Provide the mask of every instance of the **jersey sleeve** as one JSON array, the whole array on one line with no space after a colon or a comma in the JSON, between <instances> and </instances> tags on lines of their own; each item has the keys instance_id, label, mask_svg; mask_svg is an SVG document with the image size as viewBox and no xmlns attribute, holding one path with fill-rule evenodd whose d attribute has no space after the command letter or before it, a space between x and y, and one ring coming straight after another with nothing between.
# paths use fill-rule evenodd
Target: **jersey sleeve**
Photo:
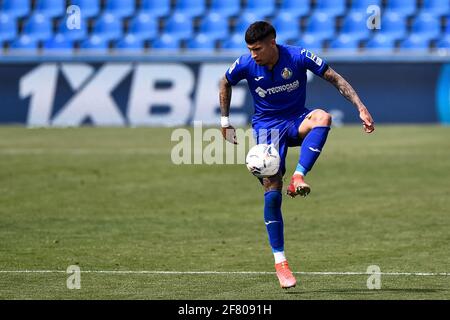
<instances>
[{"instance_id":1,"label":"jersey sleeve","mask_svg":"<svg viewBox=\"0 0 450 320\"><path fill-rule=\"evenodd\" d=\"M306 49L302 49L300 54L300 58L302 63L304 67L312 72L317 75L322 77L328 68L328 64L321 58L312 52Z\"/></svg>"},{"instance_id":2,"label":"jersey sleeve","mask_svg":"<svg viewBox=\"0 0 450 320\"><path fill-rule=\"evenodd\" d=\"M246 66L244 62L242 61L243 57L241 56L233 63L227 71L225 75L229 83L234 86L235 85L240 81L246 78L247 71L246 70Z\"/></svg>"}]
</instances>

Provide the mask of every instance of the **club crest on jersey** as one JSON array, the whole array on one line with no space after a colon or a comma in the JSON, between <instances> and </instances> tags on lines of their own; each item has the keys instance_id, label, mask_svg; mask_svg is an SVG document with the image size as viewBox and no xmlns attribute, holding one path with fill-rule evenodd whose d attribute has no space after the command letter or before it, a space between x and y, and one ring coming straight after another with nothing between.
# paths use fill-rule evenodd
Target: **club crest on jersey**
<instances>
[{"instance_id":1,"label":"club crest on jersey","mask_svg":"<svg viewBox=\"0 0 450 320\"><path fill-rule=\"evenodd\" d=\"M282 71L281 76L282 74L283 79L285 79L286 80L291 78L293 74L292 70L288 68L284 68Z\"/></svg>"}]
</instances>

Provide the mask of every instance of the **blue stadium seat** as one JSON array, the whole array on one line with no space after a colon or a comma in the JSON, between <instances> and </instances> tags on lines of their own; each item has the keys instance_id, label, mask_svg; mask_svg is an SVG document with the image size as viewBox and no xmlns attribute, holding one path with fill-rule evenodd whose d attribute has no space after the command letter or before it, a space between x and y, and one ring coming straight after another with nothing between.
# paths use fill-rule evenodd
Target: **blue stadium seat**
<instances>
[{"instance_id":1,"label":"blue stadium seat","mask_svg":"<svg viewBox=\"0 0 450 320\"><path fill-rule=\"evenodd\" d=\"M107 13L112 14L118 17L122 18L131 16L134 13L135 9L135 0L107 0L106 5L104 13Z\"/></svg>"},{"instance_id":2,"label":"blue stadium seat","mask_svg":"<svg viewBox=\"0 0 450 320\"><path fill-rule=\"evenodd\" d=\"M219 14L226 18L238 15L241 9L241 7L240 0L212 0L211 2L210 13L214 13Z\"/></svg>"},{"instance_id":3,"label":"blue stadium seat","mask_svg":"<svg viewBox=\"0 0 450 320\"><path fill-rule=\"evenodd\" d=\"M200 24L199 31L203 34L209 37L213 40L223 39L228 36L228 19L222 15L215 13L209 13L203 18Z\"/></svg>"},{"instance_id":4,"label":"blue stadium seat","mask_svg":"<svg viewBox=\"0 0 450 320\"><path fill-rule=\"evenodd\" d=\"M330 49L337 51L356 52L359 50L359 44L358 40L353 37L349 35L343 34L341 34L330 43Z\"/></svg>"},{"instance_id":5,"label":"blue stadium seat","mask_svg":"<svg viewBox=\"0 0 450 320\"><path fill-rule=\"evenodd\" d=\"M158 23L156 19L152 16L146 13L142 12L133 17L133 18L130 22L129 29L128 33L134 36L139 39L146 40L150 40L154 38L158 35Z\"/></svg>"},{"instance_id":6,"label":"blue stadium seat","mask_svg":"<svg viewBox=\"0 0 450 320\"><path fill-rule=\"evenodd\" d=\"M189 17L197 17L202 15L205 13L206 9L205 1L203 0L177 0L176 2L174 14L180 13Z\"/></svg>"},{"instance_id":7,"label":"blue stadium seat","mask_svg":"<svg viewBox=\"0 0 450 320\"><path fill-rule=\"evenodd\" d=\"M441 30L440 25L440 19L436 16L432 14L427 13L423 13L416 16L412 25L411 33L427 40L432 40L438 38Z\"/></svg>"},{"instance_id":8,"label":"blue stadium seat","mask_svg":"<svg viewBox=\"0 0 450 320\"><path fill-rule=\"evenodd\" d=\"M275 0L248 0L244 8L244 13L248 13L249 12L262 17L272 16L275 12Z\"/></svg>"},{"instance_id":9,"label":"blue stadium seat","mask_svg":"<svg viewBox=\"0 0 450 320\"><path fill-rule=\"evenodd\" d=\"M213 40L207 35L200 33L195 36L195 37L188 40L186 44L187 44L187 48L190 50L194 50L198 51L207 52L211 53L215 51L215 41Z\"/></svg>"},{"instance_id":10,"label":"blue stadium seat","mask_svg":"<svg viewBox=\"0 0 450 320\"><path fill-rule=\"evenodd\" d=\"M142 0L142 3L140 8L140 12L156 17L164 17L169 15L170 13L171 8L170 6L171 0Z\"/></svg>"},{"instance_id":11,"label":"blue stadium seat","mask_svg":"<svg viewBox=\"0 0 450 320\"><path fill-rule=\"evenodd\" d=\"M366 47L366 51L373 51L371 50L378 51L382 51L380 50L387 51L393 51L395 48L395 41L390 37L386 36L382 34L376 34L375 36L368 41L367 42L365 46Z\"/></svg>"},{"instance_id":12,"label":"blue stadium seat","mask_svg":"<svg viewBox=\"0 0 450 320\"><path fill-rule=\"evenodd\" d=\"M393 13L399 14L400 15L406 17L413 15L417 10L417 1L415 0L388 0L386 7L384 11L384 14Z\"/></svg>"},{"instance_id":13,"label":"blue stadium seat","mask_svg":"<svg viewBox=\"0 0 450 320\"><path fill-rule=\"evenodd\" d=\"M152 49L156 50L173 51L179 51L179 40L172 36L168 34L163 34L162 36L155 39L152 44Z\"/></svg>"},{"instance_id":14,"label":"blue stadium seat","mask_svg":"<svg viewBox=\"0 0 450 320\"><path fill-rule=\"evenodd\" d=\"M29 17L26 21L23 28L23 33L37 40L46 40L52 36L52 24L50 19L43 15L37 13Z\"/></svg>"},{"instance_id":15,"label":"blue stadium seat","mask_svg":"<svg viewBox=\"0 0 450 320\"><path fill-rule=\"evenodd\" d=\"M115 40L121 37L123 33L122 20L114 15L106 13L107 14L103 14L98 18L97 18L94 24L93 33L94 34L107 40Z\"/></svg>"},{"instance_id":16,"label":"blue stadium seat","mask_svg":"<svg viewBox=\"0 0 450 320\"><path fill-rule=\"evenodd\" d=\"M81 20L80 23L80 29L69 29L66 24L67 20L64 18L59 21L58 30L58 32L62 34L63 36L69 40L74 41L83 40L86 38L88 31L88 24L87 20Z\"/></svg>"},{"instance_id":17,"label":"blue stadium seat","mask_svg":"<svg viewBox=\"0 0 450 320\"><path fill-rule=\"evenodd\" d=\"M398 40L404 38L407 32L407 27L406 20L403 15L397 13L390 11L392 12L382 15L382 25L381 29L376 32L386 37L390 38L393 40Z\"/></svg>"},{"instance_id":18,"label":"blue stadium seat","mask_svg":"<svg viewBox=\"0 0 450 320\"><path fill-rule=\"evenodd\" d=\"M429 50L429 40L423 37L416 35L412 34L407 38L400 43L400 50L405 51L416 51L420 52Z\"/></svg>"},{"instance_id":19,"label":"blue stadium seat","mask_svg":"<svg viewBox=\"0 0 450 320\"><path fill-rule=\"evenodd\" d=\"M116 51L121 51L134 52L138 53L143 52L145 48L144 45L144 40L142 40L142 38L137 37L132 34L127 34L125 37L117 42L115 47Z\"/></svg>"},{"instance_id":20,"label":"blue stadium seat","mask_svg":"<svg viewBox=\"0 0 450 320\"><path fill-rule=\"evenodd\" d=\"M278 14L272 22L277 34L276 39L277 37L277 42L282 43L298 38L300 29L299 19L288 13L282 13Z\"/></svg>"},{"instance_id":21,"label":"blue stadium seat","mask_svg":"<svg viewBox=\"0 0 450 320\"><path fill-rule=\"evenodd\" d=\"M0 42L6 41L7 40L11 40L15 38L17 34L17 23L16 18L9 16L8 14L0 13Z\"/></svg>"},{"instance_id":22,"label":"blue stadium seat","mask_svg":"<svg viewBox=\"0 0 450 320\"><path fill-rule=\"evenodd\" d=\"M358 13L366 15L367 13L367 8L372 5L375 5L381 8L382 6L382 1L380 0L352 0L351 3L350 9L350 13L358 12Z\"/></svg>"},{"instance_id":23,"label":"blue stadium seat","mask_svg":"<svg viewBox=\"0 0 450 320\"><path fill-rule=\"evenodd\" d=\"M311 8L310 4L310 0L285 0L281 2L281 5L278 14L288 13L292 15L297 18L304 16L305 16L309 13Z\"/></svg>"},{"instance_id":24,"label":"blue stadium seat","mask_svg":"<svg viewBox=\"0 0 450 320\"><path fill-rule=\"evenodd\" d=\"M370 30L367 27L367 14L360 12L354 11L347 15L344 19L341 34L352 37L356 40L362 40L368 38L370 34Z\"/></svg>"},{"instance_id":25,"label":"blue stadium seat","mask_svg":"<svg viewBox=\"0 0 450 320\"><path fill-rule=\"evenodd\" d=\"M346 10L346 0L317 0L316 4L316 8L314 12L314 14L323 13L333 17L344 15Z\"/></svg>"},{"instance_id":26,"label":"blue stadium seat","mask_svg":"<svg viewBox=\"0 0 450 320\"><path fill-rule=\"evenodd\" d=\"M263 16L258 15L255 13L247 12L245 12L239 16L235 24L234 31L234 33L237 33L244 35L248 27L254 22L263 19Z\"/></svg>"},{"instance_id":27,"label":"blue stadium seat","mask_svg":"<svg viewBox=\"0 0 450 320\"><path fill-rule=\"evenodd\" d=\"M38 40L27 35L23 35L21 36L10 43L10 49L15 51L16 50L24 50L33 52L37 50L38 46Z\"/></svg>"},{"instance_id":28,"label":"blue stadium seat","mask_svg":"<svg viewBox=\"0 0 450 320\"><path fill-rule=\"evenodd\" d=\"M222 49L229 50L233 51L248 52L247 44L245 42L242 34L240 33L233 33L229 38L222 42Z\"/></svg>"},{"instance_id":29,"label":"blue stadium seat","mask_svg":"<svg viewBox=\"0 0 450 320\"><path fill-rule=\"evenodd\" d=\"M100 36L96 35L93 35L81 42L80 47L81 51L94 51L98 53L107 53L109 50L109 45L108 41L104 38Z\"/></svg>"},{"instance_id":30,"label":"blue stadium seat","mask_svg":"<svg viewBox=\"0 0 450 320\"><path fill-rule=\"evenodd\" d=\"M446 36L442 38L436 43L436 47L439 49L443 49L450 50L450 36Z\"/></svg>"},{"instance_id":31,"label":"blue stadium seat","mask_svg":"<svg viewBox=\"0 0 450 320\"><path fill-rule=\"evenodd\" d=\"M190 38L193 34L193 20L188 16L179 13L171 16L167 19L164 29L164 33L166 33L170 35L178 40L184 40Z\"/></svg>"},{"instance_id":32,"label":"blue stadium seat","mask_svg":"<svg viewBox=\"0 0 450 320\"><path fill-rule=\"evenodd\" d=\"M450 12L450 1L446 0L423 0L423 5L421 9L421 13L428 13L439 16L446 15Z\"/></svg>"},{"instance_id":33,"label":"blue stadium seat","mask_svg":"<svg viewBox=\"0 0 450 320\"><path fill-rule=\"evenodd\" d=\"M313 13L309 18L306 26L305 35L314 36L320 41L325 40L332 38L335 32L335 19L327 14L323 13Z\"/></svg>"},{"instance_id":34,"label":"blue stadium seat","mask_svg":"<svg viewBox=\"0 0 450 320\"><path fill-rule=\"evenodd\" d=\"M65 37L63 34L56 34L55 36L43 42L43 46L42 47L44 52L53 52L55 51L59 53L72 53L73 51L73 42Z\"/></svg>"},{"instance_id":35,"label":"blue stadium seat","mask_svg":"<svg viewBox=\"0 0 450 320\"><path fill-rule=\"evenodd\" d=\"M51 18L64 16L66 13L66 1L64 0L37 0L35 13L39 13Z\"/></svg>"},{"instance_id":36,"label":"blue stadium seat","mask_svg":"<svg viewBox=\"0 0 450 320\"><path fill-rule=\"evenodd\" d=\"M2 4L0 8L0 12L1 12L8 15L12 17L19 18L23 17L29 14L30 10L30 1L28 0L3 0Z\"/></svg>"},{"instance_id":37,"label":"blue stadium seat","mask_svg":"<svg viewBox=\"0 0 450 320\"><path fill-rule=\"evenodd\" d=\"M323 49L322 41L315 37L310 35L307 35L303 36L296 42L293 44L301 47L316 52L321 52Z\"/></svg>"},{"instance_id":38,"label":"blue stadium seat","mask_svg":"<svg viewBox=\"0 0 450 320\"><path fill-rule=\"evenodd\" d=\"M97 16L100 12L100 0L71 0L71 4L79 6L82 15L82 19L91 18Z\"/></svg>"}]
</instances>

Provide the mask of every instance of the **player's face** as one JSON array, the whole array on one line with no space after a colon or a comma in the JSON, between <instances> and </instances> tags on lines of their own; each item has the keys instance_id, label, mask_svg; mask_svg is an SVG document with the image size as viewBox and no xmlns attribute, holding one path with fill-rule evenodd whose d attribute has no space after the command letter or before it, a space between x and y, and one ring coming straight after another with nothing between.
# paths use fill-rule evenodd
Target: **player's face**
<instances>
[{"instance_id":1,"label":"player's face","mask_svg":"<svg viewBox=\"0 0 450 320\"><path fill-rule=\"evenodd\" d=\"M263 66L268 64L273 61L275 51L274 51L276 46L275 41L275 39L266 39L266 40L255 42L257 43L252 44L248 44L247 46L250 51L252 57L258 65L259 65Z\"/></svg>"}]
</instances>

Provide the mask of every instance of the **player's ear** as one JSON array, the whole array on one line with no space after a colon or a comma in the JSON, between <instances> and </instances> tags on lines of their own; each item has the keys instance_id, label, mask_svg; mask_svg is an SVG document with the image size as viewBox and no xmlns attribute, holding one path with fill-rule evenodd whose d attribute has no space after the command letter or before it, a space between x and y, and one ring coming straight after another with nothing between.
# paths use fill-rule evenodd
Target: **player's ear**
<instances>
[{"instance_id":1,"label":"player's ear","mask_svg":"<svg viewBox=\"0 0 450 320\"><path fill-rule=\"evenodd\" d=\"M274 47L276 46L276 39L275 38L271 38L270 43L271 46Z\"/></svg>"}]
</instances>

